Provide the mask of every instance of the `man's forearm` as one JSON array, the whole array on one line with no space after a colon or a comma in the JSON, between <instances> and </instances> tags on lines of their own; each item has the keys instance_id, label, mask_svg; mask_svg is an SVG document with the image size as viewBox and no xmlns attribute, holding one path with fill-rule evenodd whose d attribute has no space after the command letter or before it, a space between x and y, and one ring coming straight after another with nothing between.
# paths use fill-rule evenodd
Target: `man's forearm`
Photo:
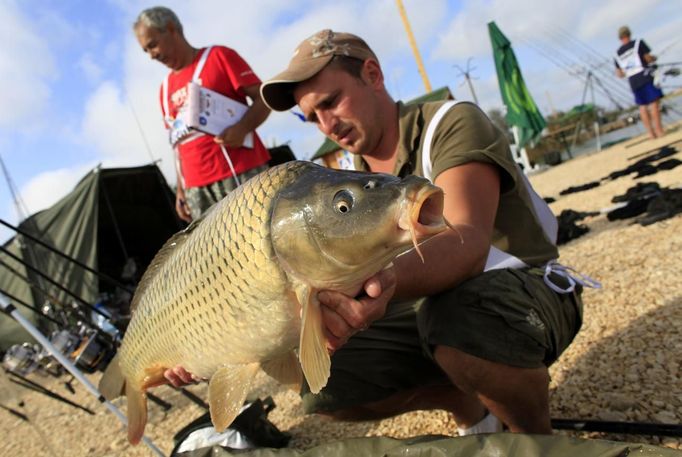
<instances>
[{"instance_id":1,"label":"man's forearm","mask_svg":"<svg viewBox=\"0 0 682 457\"><path fill-rule=\"evenodd\" d=\"M417 252L413 250L395 259L394 263L396 271L397 282L396 291L394 297L401 299L413 298L430 295L449 289L466 280L482 272L486 261L490 246L489 241L485 239L471 227L457 225L457 230L461 233L449 232L439 235L419 246L425 260L423 263Z\"/></svg>"},{"instance_id":2,"label":"man's forearm","mask_svg":"<svg viewBox=\"0 0 682 457\"><path fill-rule=\"evenodd\" d=\"M255 99L243 116L235 125L238 129L246 133L254 131L266 120L270 113L269 109L260 98Z\"/></svg>"}]
</instances>

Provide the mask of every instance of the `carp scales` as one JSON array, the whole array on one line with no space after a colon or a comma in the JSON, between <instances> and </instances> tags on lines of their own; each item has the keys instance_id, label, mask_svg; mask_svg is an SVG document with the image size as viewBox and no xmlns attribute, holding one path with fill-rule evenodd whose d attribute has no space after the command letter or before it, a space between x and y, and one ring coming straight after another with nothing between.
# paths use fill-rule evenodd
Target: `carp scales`
<instances>
[{"instance_id":1,"label":"carp scales","mask_svg":"<svg viewBox=\"0 0 682 457\"><path fill-rule=\"evenodd\" d=\"M302 374L313 392L318 393L326 384L331 369L317 292L324 289L356 294L366 280L390 264L394 258L449 227L443 217L443 192L425 179L412 176L403 179L383 174L333 170L309 162L295 161L276 166L252 178L212 207L205 215L168 240L148 266L131 301L132 317L116 355L100 381L100 389L108 400L124 394L127 398L128 438L131 443L139 443L147 420L146 389L165 383L164 370L180 365L198 377L209 379L208 398L212 423L219 432L229 426L241 408L259 368L284 385L300 386Z\"/></svg>"}]
</instances>

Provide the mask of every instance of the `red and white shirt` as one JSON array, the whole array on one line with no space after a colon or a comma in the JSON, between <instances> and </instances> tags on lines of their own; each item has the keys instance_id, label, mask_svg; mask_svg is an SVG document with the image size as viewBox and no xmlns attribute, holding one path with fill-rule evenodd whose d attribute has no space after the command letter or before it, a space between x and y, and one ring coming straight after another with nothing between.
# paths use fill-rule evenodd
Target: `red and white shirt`
<instances>
[{"instance_id":1,"label":"red and white shirt","mask_svg":"<svg viewBox=\"0 0 682 457\"><path fill-rule=\"evenodd\" d=\"M210 50L204 65L195 81L205 87L220 93L242 103L247 104L244 88L261 82L249 66L236 51L224 46L214 46L201 49L191 64L180 70L169 74L167 80L167 92L161 87L160 98L166 128L171 128L165 120L169 118L174 119L185 102L187 95L187 84L193 80L195 71L203 54ZM205 186L233 175L220 147L211 135L201 135L196 138L181 142L177 145L184 188ZM240 174L267 163L270 156L257 134L253 134L253 149L244 147L226 148L236 173ZM164 93L168 95L164 103Z\"/></svg>"}]
</instances>

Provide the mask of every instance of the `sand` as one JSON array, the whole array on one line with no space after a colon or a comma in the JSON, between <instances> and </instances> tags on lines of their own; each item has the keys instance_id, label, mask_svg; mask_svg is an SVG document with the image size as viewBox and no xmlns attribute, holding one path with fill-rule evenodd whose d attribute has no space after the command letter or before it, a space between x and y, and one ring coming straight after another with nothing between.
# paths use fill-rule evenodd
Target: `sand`
<instances>
[{"instance_id":1,"label":"sand","mask_svg":"<svg viewBox=\"0 0 682 457\"><path fill-rule=\"evenodd\" d=\"M561 262L602 282L603 290L586 290L583 327L573 343L551 368L551 414L553 418L629 421L682 424L682 378L680 368L682 349L682 259L682 215L644 227L629 220L610 222L601 214L581 220L591 231L561 247ZM129 446L119 420L75 381L76 394L72 394L62 385L69 377L53 378L32 374L31 379L93 411L94 415L20 387L11 395L0 385L0 405L13 408L29 417L27 422L0 408L0 427L4 438L0 444L0 455L67 456L154 456L145 445ZM633 157L669 144L681 150L671 158L682 159L682 132L679 125L661 139L643 141L641 136L597 153L587 154L529 177L540 196L557 198L550 206L557 215L565 208L583 212L599 211L612 206L611 198L640 182L656 181L662 186L682 186L682 167L637 179L632 175L609 181L587 191L561 196L559 192L569 187L596 181L634 162ZM273 395L277 408L268 416L279 428L293 435L290 446L306 450L320 443L351 437L380 435L402 438L425 434L457 435L455 423L446 411L417 411L381 421L356 423L338 422L303 415L298 395L280 388L264 375L259 375L255 396ZM169 387L160 387L153 392L173 406L167 412L152 403L146 434L168 455L173 447L173 435L189 422L203 414L205 410ZM558 431L572 436L654 444L682 450L681 438ZM206 388L205 384L190 387L191 391L205 398ZM87 375L96 384L101 374ZM117 400L115 404L125 411L125 401Z\"/></svg>"}]
</instances>

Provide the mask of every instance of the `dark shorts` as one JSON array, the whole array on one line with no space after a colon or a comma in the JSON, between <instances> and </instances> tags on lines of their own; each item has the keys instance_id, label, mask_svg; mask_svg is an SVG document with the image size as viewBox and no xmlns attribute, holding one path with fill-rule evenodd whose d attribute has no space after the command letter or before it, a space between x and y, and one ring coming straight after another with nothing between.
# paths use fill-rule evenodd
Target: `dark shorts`
<instances>
[{"instance_id":1,"label":"dark shorts","mask_svg":"<svg viewBox=\"0 0 682 457\"><path fill-rule=\"evenodd\" d=\"M649 82L634 90L635 101L637 105L648 105L658 100L664 96L660 88L656 87L653 82Z\"/></svg>"},{"instance_id":2,"label":"dark shorts","mask_svg":"<svg viewBox=\"0 0 682 457\"><path fill-rule=\"evenodd\" d=\"M232 176L205 186L186 188L185 195L193 221L197 219L214 204L221 200L230 192L238 187L237 182ZM268 165L262 165L237 175L239 182L243 183L263 171L267 170Z\"/></svg>"},{"instance_id":3,"label":"dark shorts","mask_svg":"<svg viewBox=\"0 0 682 457\"><path fill-rule=\"evenodd\" d=\"M331 376L326 387L318 395L313 395L304 387L302 394L304 409L308 412L328 412L385 399L398 392L421 386L449 384L449 380L432 358L431 352L436 345L450 346L480 358L517 367L533 368L548 366L555 361L576 335L582 323L582 303L579 297L580 293L557 294L544 284L542 276L523 270L492 270L439 295L415 301L391 303L385 317L374 323L367 330L356 335L332 356ZM566 287L565 279L553 275L554 282L562 288Z\"/></svg>"}]
</instances>

